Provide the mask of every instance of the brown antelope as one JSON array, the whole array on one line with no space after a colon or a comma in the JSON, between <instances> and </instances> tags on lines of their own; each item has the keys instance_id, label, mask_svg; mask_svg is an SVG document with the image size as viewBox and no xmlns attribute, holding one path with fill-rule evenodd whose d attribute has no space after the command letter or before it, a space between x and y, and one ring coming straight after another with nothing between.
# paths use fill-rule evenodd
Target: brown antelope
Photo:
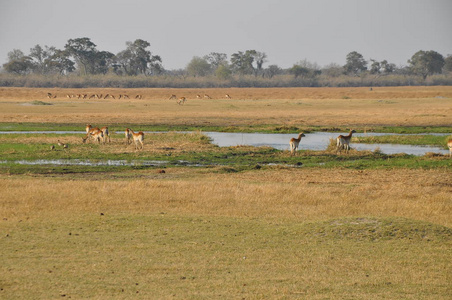
<instances>
[{"instance_id":1,"label":"brown antelope","mask_svg":"<svg viewBox=\"0 0 452 300\"><path fill-rule=\"evenodd\" d=\"M56 95L52 95L52 93L47 93L47 96L50 100L52 98L56 98Z\"/></svg>"},{"instance_id":2,"label":"brown antelope","mask_svg":"<svg viewBox=\"0 0 452 300\"><path fill-rule=\"evenodd\" d=\"M96 97L96 95L94 94L90 96L89 99L92 99Z\"/></svg>"},{"instance_id":3,"label":"brown antelope","mask_svg":"<svg viewBox=\"0 0 452 300\"><path fill-rule=\"evenodd\" d=\"M226 93L225 98L230 99L231 99L231 97L228 93L227 95Z\"/></svg>"},{"instance_id":4,"label":"brown antelope","mask_svg":"<svg viewBox=\"0 0 452 300\"><path fill-rule=\"evenodd\" d=\"M339 135L336 140L337 140L337 143L336 152L341 152L341 151L343 148L346 152L347 154L350 149L350 145L349 144L352 137L352 134L357 132L354 130L350 130L349 134L345 136L343 135Z\"/></svg>"},{"instance_id":5,"label":"brown antelope","mask_svg":"<svg viewBox=\"0 0 452 300\"><path fill-rule=\"evenodd\" d=\"M295 154L298 149L298 147L302 137L305 137L304 133L299 133L298 138L291 138L290 142L289 142L291 153L291 155L295 155Z\"/></svg>"},{"instance_id":6,"label":"brown antelope","mask_svg":"<svg viewBox=\"0 0 452 300\"><path fill-rule=\"evenodd\" d=\"M170 100L178 98L175 96L177 95L172 94L174 95L172 95L167 99Z\"/></svg>"},{"instance_id":7,"label":"brown antelope","mask_svg":"<svg viewBox=\"0 0 452 300\"><path fill-rule=\"evenodd\" d=\"M96 128L94 128L90 125L92 124L87 124L85 129L87 133L87 135L92 134L92 132L99 130L102 131L102 139L104 144L106 143L107 137L110 144L111 140L109 133L109 130L107 126L100 128L102 129Z\"/></svg>"},{"instance_id":8,"label":"brown antelope","mask_svg":"<svg viewBox=\"0 0 452 300\"><path fill-rule=\"evenodd\" d=\"M110 134L109 136L109 131L108 127L105 126L100 129L102 131L103 135L103 143L105 144L108 137L108 142L111 143Z\"/></svg>"},{"instance_id":9,"label":"brown antelope","mask_svg":"<svg viewBox=\"0 0 452 300\"><path fill-rule=\"evenodd\" d=\"M212 99L208 94L204 94L204 98L208 99Z\"/></svg>"},{"instance_id":10,"label":"brown antelope","mask_svg":"<svg viewBox=\"0 0 452 300\"><path fill-rule=\"evenodd\" d=\"M125 142L128 146L132 141L132 139L133 139L131 130L128 128L126 128L125 133Z\"/></svg>"},{"instance_id":11,"label":"brown antelope","mask_svg":"<svg viewBox=\"0 0 452 300\"><path fill-rule=\"evenodd\" d=\"M137 151L139 143L141 145L140 149L143 150L144 133L141 131L137 133L136 133L131 129L129 129L129 131L132 135L132 137L135 143L135 147Z\"/></svg>"},{"instance_id":12,"label":"brown antelope","mask_svg":"<svg viewBox=\"0 0 452 300\"><path fill-rule=\"evenodd\" d=\"M85 137L82 138L83 143L86 143L86 139L87 141L90 137L94 139L93 140L98 142L99 144L102 142L100 141L104 139L104 137L103 133L99 128L95 127L97 128L91 128L88 133L87 133Z\"/></svg>"},{"instance_id":13,"label":"brown antelope","mask_svg":"<svg viewBox=\"0 0 452 300\"><path fill-rule=\"evenodd\" d=\"M142 95L138 94L139 95L136 95L135 99L142 99Z\"/></svg>"},{"instance_id":14,"label":"brown antelope","mask_svg":"<svg viewBox=\"0 0 452 300\"><path fill-rule=\"evenodd\" d=\"M448 147L450 152L449 156L452 157L452 138L450 138L447 144Z\"/></svg>"},{"instance_id":15,"label":"brown antelope","mask_svg":"<svg viewBox=\"0 0 452 300\"><path fill-rule=\"evenodd\" d=\"M201 99L201 95L197 94L196 97L197 99Z\"/></svg>"},{"instance_id":16,"label":"brown antelope","mask_svg":"<svg viewBox=\"0 0 452 300\"><path fill-rule=\"evenodd\" d=\"M180 105L185 103L186 102L186 98L184 97L180 97L177 102L177 104L179 104Z\"/></svg>"}]
</instances>

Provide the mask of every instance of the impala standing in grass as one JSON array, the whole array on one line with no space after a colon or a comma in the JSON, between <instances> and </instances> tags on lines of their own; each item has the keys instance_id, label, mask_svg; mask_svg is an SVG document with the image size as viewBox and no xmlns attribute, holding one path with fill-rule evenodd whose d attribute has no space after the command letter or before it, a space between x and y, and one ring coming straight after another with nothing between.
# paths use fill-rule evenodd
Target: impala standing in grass
<instances>
[{"instance_id":1,"label":"impala standing in grass","mask_svg":"<svg viewBox=\"0 0 452 300\"><path fill-rule=\"evenodd\" d=\"M298 147L302 137L305 137L304 133L299 133L298 138L291 138L289 145L290 145L291 154L294 155L298 149Z\"/></svg>"},{"instance_id":2,"label":"impala standing in grass","mask_svg":"<svg viewBox=\"0 0 452 300\"><path fill-rule=\"evenodd\" d=\"M337 144L336 151L336 152L340 152L343 148L346 152L346 153L350 150L350 146L349 144L352 137L352 134L357 132L354 130L350 130L349 134L345 136L343 135L339 135L336 140L337 140L336 146Z\"/></svg>"},{"instance_id":3,"label":"impala standing in grass","mask_svg":"<svg viewBox=\"0 0 452 300\"><path fill-rule=\"evenodd\" d=\"M143 150L144 133L141 131L137 133L136 133L131 129L128 128L129 133L130 132L134 142L135 142L135 147L137 151L139 149L138 145L141 145L140 149ZM126 131L127 133L127 130Z\"/></svg>"}]
</instances>

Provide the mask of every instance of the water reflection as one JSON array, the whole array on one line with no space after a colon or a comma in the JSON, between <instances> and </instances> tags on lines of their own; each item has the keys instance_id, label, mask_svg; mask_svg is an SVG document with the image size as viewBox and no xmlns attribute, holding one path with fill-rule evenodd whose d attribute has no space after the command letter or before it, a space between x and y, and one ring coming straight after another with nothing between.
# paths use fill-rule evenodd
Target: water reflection
<instances>
[{"instance_id":1,"label":"water reflection","mask_svg":"<svg viewBox=\"0 0 452 300\"><path fill-rule=\"evenodd\" d=\"M289 141L292 137L296 137L296 134L272 134L250 133L233 133L211 132L203 132L211 138L213 143L221 147L225 147L242 145L257 146L267 146L281 150L289 150ZM368 150L373 151L379 148L382 153L389 154L403 153L420 156L425 155L425 153L430 152L445 154L450 153L447 151L438 147L428 146L401 145L395 144L373 144L351 143L351 148L358 150ZM335 140L338 135L346 133L320 132L308 133L301 141L298 149L305 150L326 150L331 138ZM389 135L386 133L359 133L353 135L358 137L369 136L378 136Z\"/></svg>"}]
</instances>

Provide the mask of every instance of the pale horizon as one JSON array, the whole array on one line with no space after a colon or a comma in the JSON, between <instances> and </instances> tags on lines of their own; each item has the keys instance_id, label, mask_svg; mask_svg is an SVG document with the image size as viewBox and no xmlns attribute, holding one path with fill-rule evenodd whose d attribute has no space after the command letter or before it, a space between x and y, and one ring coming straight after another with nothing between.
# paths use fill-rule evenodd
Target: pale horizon
<instances>
[{"instance_id":1,"label":"pale horizon","mask_svg":"<svg viewBox=\"0 0 452 300\"><path fill-rule=\"evenodd\" d=\"M289 68L298 62L305 60L323 67L332 63L344 65L347 54L353 51L360 53L368 62L371 58L380 61L384 60L403 67L415 52L434 50L445 56L452 54L452 40L449 33L452 28L452 1L444 0L423 1L417 0L382 1L356 0L335 1L331 0L310 1L306 0L275 1L271 0L227 1L194 0L189 2L176 0L157 4L153 1L135 0L124 1L88 0L73 1L63 0L44 0L38 1L16 0L0 0L0 66L7 62L7 53L17 48L27 55L35 45L52 46L62 50L69 39L89 37L99 51L108 51L116 54L126 48L126 42L141 39L149 42L152 54L161 56L164 68L168 70L184 69L194 56L202 57L212 52L226 53L229 61L231 54L239 51L256 50L267 54L267 61L263 66L276 65L282 68Z\"/></svg>"}]
</instances>

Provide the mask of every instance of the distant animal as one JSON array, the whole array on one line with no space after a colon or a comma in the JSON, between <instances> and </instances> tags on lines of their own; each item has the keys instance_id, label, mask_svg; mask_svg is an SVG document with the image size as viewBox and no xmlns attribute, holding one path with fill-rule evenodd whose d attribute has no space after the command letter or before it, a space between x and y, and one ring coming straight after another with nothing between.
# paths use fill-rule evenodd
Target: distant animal
<instances>
[{"instance_id":1,"label":"distant animal","mask_svg":"<svg viewBox=\"0 0 452 300\"><path fill-rule=\"evenodd\" d=\"M140 131L141 132L136 133L131 129L129 129L129 130L132 135L132 137L135 143L135 147L137 151L140 148L142 151L143 149L144 133ZM139 147L140 145L141 147Z\"/></svg>"},{"instance_id":2,"label":"distant animal","mask_svg":"<svg viewBox=\"0 0 452 300\"><path fill-rule=\"evenodd\" d=\"M450 152L449 156L452 157L452 138L450 138L447 144Z\"/></svg>"},{"instance_id":3,"label":"distant animal","mask_svg":"<svg viewBox=\"0 0 452 300\"><path fill-rule=\"evenodd\" d=\"M91 138L95 141L98 141L99 145L102 139L102 141L104 140L104 136L102 130L100 130L97 126L96 128L92 128L91 125L88 124L86 127L87 132L86 136L82 138L83 143L87 143L85 142L90 138Z\"/></svg>"},{"instance_id":4,"label":"distant animal","mask_svg":"<svg viewBox=\"0 0 452 300\"><path fill-rule=\"evenodd\" d=\"M296 151L298 150L299 144L301 140L302 137L305 137L304 133L299 133L298 138L291 138L290 142L289 142L291 153L291 155L295 155Z\"/></svg>"},{"instance_id":5,"label":"distant animal","mask_svg":"<svg viewBox=\"0 0 452 300\"><path fill-rule=\"evenodd\" d=\"M108 142L110 143L111 141L109 133L109 131L108 127L104 126L106 127L102 127L100 130L102 131L103 135L103 141L104 145L108 137Z\"/></svg>"},{"instance_id":6,"label":"distant animal","mask_svg":"<svg viewBox=\"0 0 452 300\"><path fill-rule=\"evenodd\" d=\"M350 146L349 144L352 137L352 134L357 132L354 130L350 130L349 134L345 136L343 135L339 135L336 140L336 152L341 152L342 148L343 149L347 152L346 153L350 150Z\"/></svg>"},{"instance_id":7,"label":"distant animal","mask_svg":"<svg viewBox=\"0 0 452 300\"><path fill-rule=\"evenodd\" d=\"M50 149L51 151L55 150L55 146L53 145L51 145Z\"/></svg>"},{"instance_id":8,"label":"distant animal","mask_svg":"<svg viewBox=\"0 0 452 300\"><path fill-rule=\"evenodd\" d=\"M175 96L177 95L172 94L174 95L172 95L167 99L170 100L178 98Z\"/></svg>"},{"instance_id":9,"label":"distant animal","mask_svg":"<svg viewBox=\"0 0 452 300\"><path fill-rule=\"evenodd\" d=\"M132 133L130 129L128 128L126 128L125 133L125 137L126 141L125 142L127 145L131 143L133 138L132 135Z\"/></svg>"},{"instance_id":10,"label":"distant animal","mask_svg":"<svg viewBox=\"0 0 452 300\"><path fill-rule=\"evenodd\" d=\"M184 97L180 97L177 102L177 104L179 104L180 105L185 103L186 102L186 98Z\"/></svg>"},{"instance_id":11,"label":"distant animal","mask_svg":"<svg viewBox=\"0 0 452 300\"><path fill-rule=\"evenodd\" d=\"M231 99L231 97L228 93L227 95L226 93L225 98L230 99Z\"/></svg>"}]
</instances>

